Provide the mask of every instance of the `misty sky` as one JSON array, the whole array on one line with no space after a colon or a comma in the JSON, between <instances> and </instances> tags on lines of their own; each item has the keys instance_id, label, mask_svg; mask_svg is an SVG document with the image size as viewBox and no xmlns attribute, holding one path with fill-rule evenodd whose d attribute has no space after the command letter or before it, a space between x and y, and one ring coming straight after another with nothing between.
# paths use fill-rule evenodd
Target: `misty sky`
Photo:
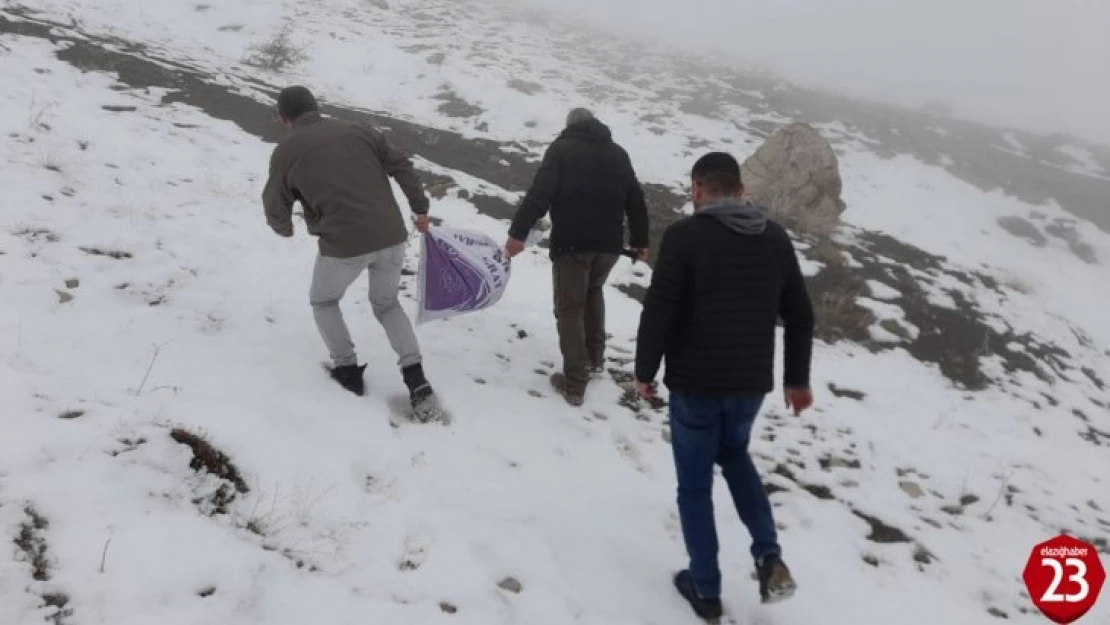
<instances>
[{"instance_id":1,"label":"misty sky","mask_svg":"<svg viewBox=\"0 0 1110 625\"><path fill-rule=\"evenodd\" d=\"M833 88L858 96L915 105L931 100L943 100L959 114L1001 125L1013 125L1039 131L1066 131L1110 145L1110 0L513 0L518 3L566 12L622 33L657 37L701 51L711 48L727 50L757 66L773 70L799 83Z\"/></svg>"}]
</instances>

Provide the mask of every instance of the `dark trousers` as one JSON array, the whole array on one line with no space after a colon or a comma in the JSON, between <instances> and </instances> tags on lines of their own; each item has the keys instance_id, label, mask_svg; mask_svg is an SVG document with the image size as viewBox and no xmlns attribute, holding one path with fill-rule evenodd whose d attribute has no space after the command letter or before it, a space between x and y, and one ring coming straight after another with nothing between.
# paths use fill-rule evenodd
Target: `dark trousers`
<instances>
[{"instance_id":1,"label":"dark trousers","mask_svg":"<svg viewBox=\"0 0 1110 625\"><path fill-rule=\"evenodd\" d=\"M718 564L718 542L712 497L714 464L720 465L736 510L751 536L751 554L756 559L774 553L781 554L770 502L748 450L753 424L764 400L763 395L716 398L693 397L671 391L669 400L673 453L677 472L679 517L690 562L689 567L699 594L704 598L718 598L721 591L721 575Z\"/></svg>"},{"instance_id":2,"label":"dark trousers","mask_svg":"<svg viewBox=\"0 0 1110 625\"><path fill-rule=\"evenodd\" d=\"M605 323L605 306L603 288L612 270L620 256L615 254L578 253L559 254L553 261L553 276L555 315L568 391L577 394L583 394L588 381L590 367L603 365L606 336Z\"/></svg>"}]
</instances>

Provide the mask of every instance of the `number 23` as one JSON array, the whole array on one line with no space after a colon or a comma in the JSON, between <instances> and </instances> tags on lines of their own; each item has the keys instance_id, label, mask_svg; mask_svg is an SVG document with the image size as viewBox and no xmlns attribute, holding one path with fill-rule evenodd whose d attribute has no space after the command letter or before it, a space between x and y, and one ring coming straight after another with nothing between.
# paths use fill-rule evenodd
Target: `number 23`
<instances>
[{"instance_id":1,"label":"number 23","mask_svg":"<svg viewBox=\"0 0 1110 625\"><path fill-rule=\"evenodd\" d=\"M1090 589L1086 577L1087 570L1084 562L1076 558L1067 558L1063 566L1058 559L1048 558L1042 558L1042 565L1046 565L1053 569L1054 573L1053 580L1040 600L1047 602L1080 602L1086 598ZM1076 573L1067 578L1080 585L1081 589L1079 593L1072 595L1056 594L1064 576L1064 565L1075 568Z\"/></svg>"}]
</instances>

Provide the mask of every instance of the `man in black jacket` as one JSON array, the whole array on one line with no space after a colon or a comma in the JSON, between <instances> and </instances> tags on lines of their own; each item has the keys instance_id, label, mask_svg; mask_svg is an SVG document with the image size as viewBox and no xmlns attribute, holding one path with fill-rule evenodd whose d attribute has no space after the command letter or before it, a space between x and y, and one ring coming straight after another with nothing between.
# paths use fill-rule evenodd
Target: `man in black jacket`
<instances>
[{"instance_id":1,"label":"man in black jacket","mask_svg":"<svg viewBox=\"0 0 1110 625\"><path fill-rule=\"evenodd\" d=\"M692 168L692 189L695 214L670 226L664 235L640 321L636 358L636 374L641 395L655 396L655 379L662 360L666 359L665 383L669 389L673 455L676 465L680 519L690 566L676 575L673 582L698 614L709 619L721 615L721 579L712 498L713 464L719 464L740 517L750 533L762 601L771 603L791 596L797 586L783 561L770 502L748 451L754 421L766 395L772 391L777 318L784 321L785 404L799 414L813 404L809 381L814 320L812 307L792 242L783 228L769 219L765 210L744 200L739 163L730 155L717 152L704 155Z\"/></svg>"},{"instance_id":2,"label":"man in black jacket","mask_svg":"<svg viewBox=\"0 0 1110 625\"><path fill-rule=\"evenodd\" d=\"M612 140L610 129L585 109L575 109L568 114L566 127L547 150L530 189L523 199L510 228L506 249L510 258L522 252L529 232L540 218L550 211L551 222L550 253L553 263L554 302L564 371L551 375L551 384L572 406L582 405L591 370L598 372L603 368L606 333L603 288L624 246L624 221L627 216L630 233L629 246L637 251L641 260L647 260L648 220L644 196L628 154Z\"/></svg>"}]
</instances>

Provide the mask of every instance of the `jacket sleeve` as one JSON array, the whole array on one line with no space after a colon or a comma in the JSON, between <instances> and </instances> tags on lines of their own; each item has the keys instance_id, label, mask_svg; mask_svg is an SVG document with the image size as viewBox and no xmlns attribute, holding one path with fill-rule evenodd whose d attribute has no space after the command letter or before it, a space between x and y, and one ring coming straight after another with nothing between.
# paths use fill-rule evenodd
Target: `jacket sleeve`
<instances>
[{"instance_id":1,"label":"jacket sleeve","mask_svg":"<svg viewBox=\"0 0 1110 625\"><path fill-rule=\"evenodd\" d=\"M810 371L815 320L812 304L793 244L784 233L786 241L787 265L787 276L780 299L779 312L784 324L784 388L808 389L810 384Z\"/></svg>"},{"instance_id":2,"label":"jacket sleeve","mask_svg":"<svg viewBox=\"0 0 1110 625\"><path fill-rule=\"evenodd\" d=\"M292 227L292 207L296 199L292 190L288 186L287 179L276 147L270 158L268 179L263 190L262 197L265 215L268 225L276 232L280 234L291 232Z\"/></svg>"},{"instance_id":3,"label":"jacket sleeve","mask_svg":"<svg viewBox=\"0 0 1110 625\"><path fill-rule=\"evenodd\" d=\"M654 380L659 371L669 338L680 309L686 283L688 279L684 245L672 226L664 234L648 291L645 297L637 335L636 360L636 376L638 381L649 382Z\"/></svg>"},{"instance_id":4,"label":"jacket sleeve","mask_svg":"<svg viewBox=\"0 0 1110 625\"><path fill-rule=\"evenodd\" d=\"M407 199L411 212L422 216L429 212L430 202L426 194L419 176L410 157L392 144L384 133L374 128L362 127L367 137L387 174L397 181Z\"/></svg>"},{"instance_id":5,"label":"jacket sleeve","mask_svg":"<svg viewBox=\"0 0 1110 625\"><path fill-rule=\"evenodd\" d=\"M649 247L649 226L647 208L643 190L638 180L633 174L633 182L626 199L625 208L630 233L629 242L631 248L638 249L644 249Z\"/></svg>"},{"instance_id":6,"label":"jacket sleeve","mask_svg":"<svg viewBox=\"0 0 1110 625\"><path fill-rule=\"evenodd\" d=\"M524 241L538 220L546 215L555 199L558 191L560 171L560 158L558 142L551 145L545 153L542 161L535 175L531 186L523 198L510 226L509 235L513 239Z\"/></svg>"}]
</instances>

